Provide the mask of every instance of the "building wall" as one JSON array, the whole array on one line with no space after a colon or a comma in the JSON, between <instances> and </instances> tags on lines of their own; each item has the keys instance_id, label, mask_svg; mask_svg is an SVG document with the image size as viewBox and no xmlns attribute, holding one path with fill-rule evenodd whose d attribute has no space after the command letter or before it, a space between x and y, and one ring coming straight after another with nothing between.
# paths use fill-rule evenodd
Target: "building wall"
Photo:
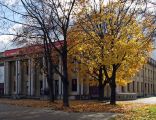
<instances>
[{"instance_id":1,"label":"building wall","mask_svg":"<svg viewBox=\"0 0 156 120\"><path fill-rule=\"evenodd\" d=\"M46 80L46 76L37 65L36 66L34 62L31 58L29 59L22 59L17 57L16 59L6 59L4 65L5 77L5 81L4 86L5 90L4 91L5 95L19 95L28 96L39 97L45 92L42 92L48 89L48 85ZM156 95L156 61L150 59L148 63L147 64L143 66L142 70L139 71L133 79L133 81L126 86L117 86L117 93L137 93L138 98L139 97ZM78 73L74 72L69 74L69 92L70 98L74 99L77 96L90 96L91 94L91 86L90 88L89 83L86 79L85 81L85 75L83 80L79 80ZM60 77L58 74L54 74L54 88L55 98L62 98L63 92L63 85ZM110 97L110 89L109 85L107 85L104 90L104 96L106 97ZM95 95L93 96L97 96L97 88L95 85L94 89ZM60 62L58 66L60 71L61 71L62 67ZM40 62L44 65L44 58L42 58Z\"/></svg>"},{"instance_id":2,"label":"building wall","mask_svg":"<svg viewBox=\"0 0 156 120\"><path fill-rule=\"evenodd\" d=\"M136 75L133 79L133 81L126 86L120 86L120 91L118 92L123 92L127 93L125 92L132 93L137 93L137 96L140 97L144 97L149 96L156 95L156 61L155 61L152 59L150 59L147 64L146 63L143 67Z\"/></svg>"}]
</instances>

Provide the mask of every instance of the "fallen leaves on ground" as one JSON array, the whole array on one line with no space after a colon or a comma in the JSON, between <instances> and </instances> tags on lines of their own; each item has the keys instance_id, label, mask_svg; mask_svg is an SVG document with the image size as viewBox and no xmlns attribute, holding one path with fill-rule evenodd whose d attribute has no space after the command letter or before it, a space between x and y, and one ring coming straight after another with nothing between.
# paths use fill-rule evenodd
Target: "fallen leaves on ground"
<instances>
[{"instance_id":1,"label":"fallen leaves on ground","mask_svg":"<svg viewBox=\"0 0 156 120\"><path fill-rule=\"evenodd\" d=\"M48 101L44 101L31 99L21 99L17 100L13 99L0 99L0 103L7 104L22 106L30 107L41 108L48 108L56 110L60 110L70 112L105 112L122 113L126 113L133 110L133 109L142 107L144 104L125 103L121 103L121 102L116 105L111 105L108 103L101 102L97 101L93 101L83 100L82 101L78 100L74 100L70 101L70 107L63 107L62 101L60 100L58 100L53 103Z\"/></svg>"},{"instance_id":2,"label":"fallen leaves on ground","mask_svg":"<svg viewBox=\"0 0 156 120\"><path fill-rule=\"evenodd\" d=\"M31 99L21 99L17 100L13 99L2 99L1 97L0 102L0 104L9 104L13 105L29 107L40 108L47 108L55 110L59 110L69 112L107 112L120 113L122 114L118 116L114 119L117 120L155 120L156 118L156 105L151 105L135 103L125 102L118 102L118 104L116 105L110 105L109 103L105 103L97 101L85 100L71 100L70 103L70 107L63 107L62 101L60 100L58 100L53 103L48 101L44 101Z\"/></svg>"}]
</instances>

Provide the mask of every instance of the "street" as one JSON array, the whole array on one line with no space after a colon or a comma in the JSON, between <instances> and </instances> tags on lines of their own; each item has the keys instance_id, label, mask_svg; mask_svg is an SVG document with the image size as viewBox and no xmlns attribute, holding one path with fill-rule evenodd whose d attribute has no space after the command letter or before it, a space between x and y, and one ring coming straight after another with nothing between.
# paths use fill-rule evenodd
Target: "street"
<instances>
[{"instance_id":1,"label":"street","mask_svg":"<svg viewBox=\"0 0 156 120\"><path fill-rule=\"evenodd\" d=\"M37 108L37 109L29 107L14 106L12 105L0 104L0 120L36 120L34 119L39 120L108 120L112 117L116 115L117 114L111 113L76 113L57 111L52 110L48 109L41 109Z\"/></svg>"}]
</instances>

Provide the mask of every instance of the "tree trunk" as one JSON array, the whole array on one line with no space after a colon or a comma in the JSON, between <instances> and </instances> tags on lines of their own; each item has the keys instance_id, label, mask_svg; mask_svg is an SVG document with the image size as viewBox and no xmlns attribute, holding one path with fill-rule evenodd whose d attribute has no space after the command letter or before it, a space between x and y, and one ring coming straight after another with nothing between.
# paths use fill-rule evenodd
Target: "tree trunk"
<instances>
[{"instance_id":1,"label":"tree trunk","mask_svg":"<svg viewBox=\"0 0 156 120\"><path fill-rule=\"evenodd\" d=\"M99 86L99 98L98 99L99 101L103 101L104 97L104 86L105 85L101 84Z\"/></svg>"},{"instance_id":2,"label":"tree trunk","mask_svg":"<svg viewBox=\"0 0 156 120\"><path fill-rule=\"evenodd\" d=\"M104 86L102 82L103 82L103 78L102 69L100 66L99 73L99 84L98 89L99 87L99 96L98 100L101 101L103 101L104 95Z\"/></svg>"},{"instance_id":3,"label":"tree trunk","mask_svg":"<svg viewBox=\"0 0 156 120\"><path fill-rule=\"evenodd\" d=\"M53 67L53 62L51 58L52 56L51 57L52 51L52 50L49 46L46 36L44 36L44 47L45 61L45 66L46 70L47 74L46 72L47 78L47 80L49 91L50 102L54 102L54 91L53 80L54 82L53 78L54 72L53 74L54 65Z\"/></svg>"},{"instance_id":4,"label":"tree trunk","mask_svg":"<svg viewBox=\"0 0 156 120\"><path fill-rule=\"evenodd\" d=\"M67 71L64 70L64 76L62 77L65 77L61 79L63 79L63 106L68 107L69 107L68 93L68 84L69 86L68 79L67 75L68 77L67 72Z\"/></svg>"},{"instance_id":5,"label":"tree trunk","mask_svg":"<svg viewBox=\"0 0 156 120\"><path fill-rule=\"evenodd\" d=\"M54 95L53 82L53 66L51 62L50 61L49 59L48 64L48 75L47 79L48 83L49 91L50 102L54 102Z\"/></svg>"},{"instance_id":6,"label":"tree trunk","mask_svg":"<svg viewBox=\"0 0 156 120\"><path fill-rule=\"evenodd\" d=\"M63 106L68 107L69 107L68 93L68 82L65 80L63 83ZM65 81L66 81L66 82L65 83Z\"/></svg>"},{"instance_id":7,"label":"tree trunk","mask_svg":"<svg viewBox=\"0 0 156 120\"><path fill-rule=\"evenodd\" d=\"M62 77L63 83L63 106L68 107L69 107L68 92L68 83L69 85L68 80L68 75L67 60L67 44L65 41L64 45L63 54L62 53L62 58L63 62L62 60L63 64L63 79Z\"/></svg>"},{"instance_id":8,"label":"tree trunk","mask_svg":"<svg viewBox=\"0 0 156 120\"><path fill-rule=\"evenodd\" d=\"M49 78L47 78L49 90L49 98L50 102L54 102L54 93L52 85L53 87L53 85L51 81L53 81Z\"/></svg>"},{"instance_id":9,"label":"tree trunk","mask_svg":"<svg viewBox=\"0 0 156 120\"><path fill-rule=\"evenodd\" d=\"M111 86L111 93L110 104L115 105L116 103L116 71L113 70L113 75L112 73L110 88Z\"/></svg>"}]
</instances>

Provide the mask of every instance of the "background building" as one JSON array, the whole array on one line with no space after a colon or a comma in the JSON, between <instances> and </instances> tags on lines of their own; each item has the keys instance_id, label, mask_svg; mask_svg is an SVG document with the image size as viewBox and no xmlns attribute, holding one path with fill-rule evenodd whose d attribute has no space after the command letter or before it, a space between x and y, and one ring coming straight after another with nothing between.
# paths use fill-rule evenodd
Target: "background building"
<instances>
[{"instance_id":1,"label":"background building","mask_svg":"<svg viewBox=\"0 0 156 120\"><path fill-rule=\"evenodd\" d=\"M4 94L8 96L17 97L35 97L39 98L44 94L48 94L48 86L45 75L39 67L35 64L34 63L33 59L29 57L23 57L20 53L20 49L11 49L13 50L8 50L3 53L4 56L1 56L1 61L5 62L4 63L0 68L1 72L1 79L4 79ZM132 99L137 97L135 96L142 97L156 95L156 61L152 59L149 59L148 64L144 65L142 70L134 77L133 81L126 86L117 86L117 93L120 99ZM80 81L77 74L73 72L69 77L69 94L70 98L74 99L79 98L88 99L92 97L98 97L98 90L97 86L90 86L88 82L84 79ZM60 77L57 73L54 76L54 88L55 98L62 98L63 92L63 85ZM105 88L104 92L104 96L109 99L110 93L110 89L108 84ZM41 55L39 60L42 65L44 65L44 59ZM59 60L59 64L58 66L61 71L62 67Z\"/></svg>"},{"instance_id":2,"label":"background building","mask_svg":"<svg viewBox=\"0 0 156 120\"><path fill-rule=\"evenodd\" d=\"M4 62L2 61L0 61L0 96L4 94ZM3 58L4 56L3 52L0 53L0 58Z\"/></svg>"},{"instance_id":3,"label":"background building","mask_svg":"<svg viewBox=\"0 0 156 120\"><path fill-rule=\"evenodd\" d=\"M148 61L148 63L143 66L142 70L139 71L133 79L133 82L129 83L128 85L124 87L120 87L119 89L120 89L119 91L123 93L136 93L138 97L146 97L156 95L156 61L154 59L150 58Z\"/></svg>"}]
</instances>

